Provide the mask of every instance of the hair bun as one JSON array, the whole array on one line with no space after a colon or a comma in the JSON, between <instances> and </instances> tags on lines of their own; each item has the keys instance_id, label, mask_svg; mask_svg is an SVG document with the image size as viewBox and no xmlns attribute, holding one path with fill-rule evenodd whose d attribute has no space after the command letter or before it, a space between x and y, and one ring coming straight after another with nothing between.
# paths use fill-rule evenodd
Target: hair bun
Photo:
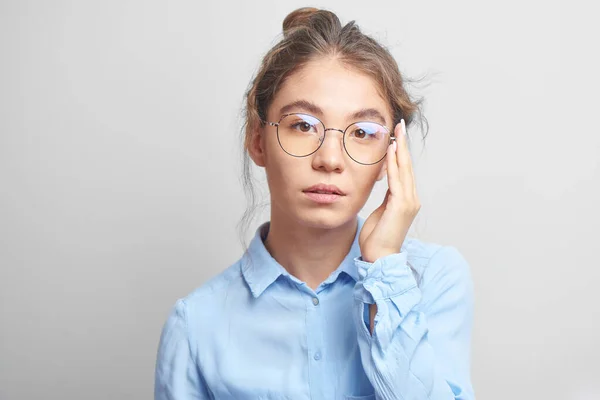
<instances>
[{"instance_id":1,"label":"hair bun","mask_svg":"<svg viewBox=\"0 0 600 400\"><path fill-rule=\"evenodd\" d=\"M288 14L285 18L283 22L283 31L284 37L287 37L290 32L298 28L306 25L311 16L315 14L320 11L318 8L310 7L304 7L295 10Z\"/></svg>"}]
</instances>

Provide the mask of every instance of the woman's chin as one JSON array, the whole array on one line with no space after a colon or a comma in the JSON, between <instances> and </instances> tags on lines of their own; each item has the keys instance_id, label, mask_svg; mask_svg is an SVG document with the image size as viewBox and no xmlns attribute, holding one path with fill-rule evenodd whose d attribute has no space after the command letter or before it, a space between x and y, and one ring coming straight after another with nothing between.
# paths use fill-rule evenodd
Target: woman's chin
<instances>
[{"instance_id":1,"label":"woman's chin","mask_svg":"<svg viewBox=\"0 0 600 400\"><path fill-rule=\"evenodd\" d=\"M356 214L347 209L343 210L337 209L316 209L303 211L297 218L302 226L319 229L333 229L338 228L348 223L352 223L356 219Z\"/></svg>"}]
</instances>

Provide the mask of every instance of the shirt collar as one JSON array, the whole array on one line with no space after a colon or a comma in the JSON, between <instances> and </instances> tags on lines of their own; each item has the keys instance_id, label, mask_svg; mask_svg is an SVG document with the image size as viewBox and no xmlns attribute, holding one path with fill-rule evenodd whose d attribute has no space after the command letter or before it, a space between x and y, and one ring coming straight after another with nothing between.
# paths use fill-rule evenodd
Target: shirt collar
<instances>
[{"instance_id":1,"label":"shirt collar","mask_svg":"<svg viewBox=\"0 0 600 400\"><path fill-rule=\"evenodd\" d=\"M271 285L280 275L284 275L294 281L301 282L290 274L274 259L266 248L263 241L266 238L270 224L269 220L258 227L242 259L242 274L255 298L261 295L267 287ZM360 250L358 240L361 228L364 223L364 218L357 216L358 228L350 250L340 265L327 279L325 283L334 282L342 271L357 281L359 278L358 270L354 261L355 258L360 256Z\"/></svg>"},{"instance_id":2,"label":"shirt collar","mask_svg":"<svg viewBox=\"0 0 600 400\"><path fill-rule=\"evenodd\" d=\"M254 297L258 297L263 291L281 275L287 272L270 254L266 248L263 241L268 233L270 222L268 221L258 227L255 234L242 258L242 273Z\"/></svg>"}]
</instances>

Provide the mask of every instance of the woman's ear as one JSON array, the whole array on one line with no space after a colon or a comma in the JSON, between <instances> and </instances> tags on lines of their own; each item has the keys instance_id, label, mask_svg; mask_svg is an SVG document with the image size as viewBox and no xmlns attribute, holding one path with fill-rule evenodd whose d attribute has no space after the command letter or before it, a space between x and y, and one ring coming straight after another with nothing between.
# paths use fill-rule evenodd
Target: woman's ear
<instances>
[{"instance_id":1,"label":"woman's ear","mask_svg":"<svg viewBox=\"0 0 600 400\"><path fill-rule=\"evenodd\" d=\"M249 155L256 165L260 167L265 167L265 148L264 137L260 126L254 129L249 133L251 136L248 142L248 149Z\"/></svg>"}]
</instances>

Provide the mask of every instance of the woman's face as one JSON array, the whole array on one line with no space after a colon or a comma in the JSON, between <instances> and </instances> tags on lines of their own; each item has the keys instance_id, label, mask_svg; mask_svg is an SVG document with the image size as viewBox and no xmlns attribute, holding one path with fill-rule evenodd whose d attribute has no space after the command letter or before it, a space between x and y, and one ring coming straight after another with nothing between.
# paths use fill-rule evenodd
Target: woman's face
<instances>
[{"instance_id":1,"label":"woman's face","mask_svg":"<svg viewBox=\"0 0 600 400\"><path fill-rule=\"evenodd\" d=\"M352 220L364 205L376 181L385 175L385 159L374 165L362 165L352 160L344 150L341 132L329 129L319 150L306 157L294 157L283 151L278 142L276 127L266 124L250 144L250 155L256 164L265 168L271 197L272 217L284 218L289 222L315 228L335 228ZM267 121L277 122L283 114L297 112L313 115L322 121L326 128L344 129L353 122L366 120L376 122L380 121L374 114L379 113L387 129L393 129L390 108L378 92L376 84L369 76L355 71L332 59L321 59L310 63L289 77L276 95L267 112ZM316 196L305 191L316 184L336 185L344 194L331 203L325 203L315 200ZM313 107L299 104L281 111L286 106L302 100ZM369 109L371 114L355 115Z\"/></svg>"}]
</instances>

